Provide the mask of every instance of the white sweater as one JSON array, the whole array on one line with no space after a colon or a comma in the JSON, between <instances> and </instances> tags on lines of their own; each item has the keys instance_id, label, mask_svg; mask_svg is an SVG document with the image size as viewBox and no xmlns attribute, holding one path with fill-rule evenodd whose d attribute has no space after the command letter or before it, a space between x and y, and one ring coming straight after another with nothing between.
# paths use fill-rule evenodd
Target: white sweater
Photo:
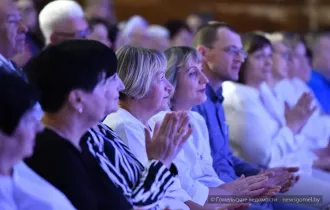
<instances>
[{"instance_id":1,"label":"white sweater","mask_svg":"<svg viewBox=\"0 0 330 210\"><path fill-rule=\"evenodd\" d=\"M312 153L306 145L306 139L300 135L294 135L286 125L284 114L284 104L280 99L276 99L272 92L265 83L259 90L248 86L226 81L223 85L224 107L227 119L230 129L230 136L231 146L235 154L253 163L263 166L271 167L284 166L297 166L301 167L300 173L310 173L312 168L312 162L316 159L316 155Z\"/></svg>"},{"instance_id":2,"label":"white sweater","mask_svg":"<svg viewBox=\"0 0 330 210\"><path fill-rule=\"evenodd\" d=\"M190 121L190 125L194 131L183 147L181 152L177 156L174 160L174 162L178 169L180 181L184 190L191 196L193 201L203 206L207 200L209 191L208 188L211 187L218 187L224 183L218 176L214 170L212 165L213 161L210 149L208 129L206 123L204 119L199 113L192 111L189 112ZM152 118L156 122L162 122L167 112L164 111L159 113Z\"/></svg>"},{"instance_id":3,"label":"white sweater","mask_svg":"<svg viewBox=\"0 0 330 210\"><path fill-rule=\"evenodd\" d=\"M73 210L75 209L69 200L65 196L65 195L58 190L45 180L36 173L23 162L21 162L14 166L13 175L12 177L0 176L0 209L3 210Z\"/></svg>"},{"instance_id":4,"label":"white sweater","mask_svg":"<svg viewBox=\"0 0 330 210\"><path fill-rule=\"evenodd\" d=\"M120 108L117 112L112 113L105 118L104 123L105 124L115 131L115 132L122 140L126 144L130 150L140 162L145 166L148 162L148 158L146 150L144 129L145 127L142 122L135 118L134 116L124 109ZM180 180L176 178L174 183L172 192L169 197L167 197L160 202L160 207L164 207L168 206L172 209L180 209L185 210L189 208L183 203L191 199L189 195L182 189L181 185ZM153 129L154 125L152 120L149 120L149 127Z\"/></svg>"},{"instance_id":5,"label":"white sweater","mask_svg":"<svg viewBox=\"0 0 330 210\"><path fill-rule=\"evenodd\" d=\"M305 136L308 140L308 144L311 149L322 148L326 147L329 143L330 135L330 119L329 115L324 115L321 111L320 106L315 96L312 105L319 108L315 111L301 131L301 134ZM281 81L275 86L274 90L278 96L279 96L285 101L292 107L296 104L302 94L306 92L313 94L312 90L302 80L295 78L290 80L289 79L285 79Z\"/></svg>"}]
</instances>

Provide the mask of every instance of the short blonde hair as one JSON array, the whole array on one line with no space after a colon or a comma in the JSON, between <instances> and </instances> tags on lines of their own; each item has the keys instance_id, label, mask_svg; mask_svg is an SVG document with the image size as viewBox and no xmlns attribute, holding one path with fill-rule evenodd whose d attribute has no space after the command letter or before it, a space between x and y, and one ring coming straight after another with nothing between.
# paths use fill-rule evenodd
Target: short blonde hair
<instances>
[{"instance_id":1,"label":"short blonde hair","mask_svg":"<svg viewBox=\"0 0 330 210\"><path fill-rule=\"evenodd\" d=\"M167 49L164 53L166 57L167 61L166 77L167 79L172 85L175 92L175 90L177 86L177 74L183 67L187 67L192 62L202 63L202 58L199 52L195 49L191 47L185 46L175 46L177 47L172 47Z\"/></svg>"},{"instance_id":2,"label":"short blonde hair","mask_svg":"<svg viewBox=\"0 0 330 210\"><path fill-rule=\"evenodd\" d=\"M117 50L116 54L118 59L118 75L125 85L125 89L122 93L137 100L143 98L148 92L150 88L152 80L155 74L162 70L166 70L166 59L164 53L157 50L130 46L124 46Z\"/></svg>"}]
</instances>

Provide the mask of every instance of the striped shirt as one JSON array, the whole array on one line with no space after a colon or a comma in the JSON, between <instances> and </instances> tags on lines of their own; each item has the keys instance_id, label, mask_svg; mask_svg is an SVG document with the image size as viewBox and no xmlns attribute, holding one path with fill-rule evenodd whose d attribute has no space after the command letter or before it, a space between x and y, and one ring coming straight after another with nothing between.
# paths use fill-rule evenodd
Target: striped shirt
<instances>
[{"instance_id":1,"label":"striped shirt","mask_svg":"<svg viewBox=\"0 0 330 210\"><path fill-rule=\"evenodd\" d=\"M159 209L160 207L159 202L169 194L172 190L172 186L175 181L175 177L178 173L174 165L169 169L158 160L150 160L145 167L140 163L116 134L110 128L100 122L97 126L98 129L92 128L83 138L81 147L82 146L83 150L88 150L98 161L103 170L115 185L122 190L122 192L130 203L136 208L141 207L148 209Z\"/></svg>"}]
</instances>

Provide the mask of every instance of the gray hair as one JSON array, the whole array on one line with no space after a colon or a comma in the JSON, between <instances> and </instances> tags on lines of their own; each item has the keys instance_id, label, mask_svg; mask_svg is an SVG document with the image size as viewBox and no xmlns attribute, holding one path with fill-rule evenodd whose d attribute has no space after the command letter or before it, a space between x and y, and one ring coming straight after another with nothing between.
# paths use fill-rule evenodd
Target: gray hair
<instances>
[{"instance_id":1,"label":"gray hair","mask_svg":"<svg viewBox=\"0 0 330 210\"><path fill-rule=\"evenodd\" d=\"M151 37L161 38L165 38L168 39L169 37L169 33L168 29L162 26L158 25L150 25L147 30L148 35Z\"/></svg>"},{"instance_id":2,"label":"gray hair","mask_svg":"<svg viewBox=\"0 0 330 210\"><path fill-rule=\"evenodd\" d=\"M41 11L39 15L39 19L40 29L45 39L47 45L48 44L50 43L50 38L53 32L56 25L71 18L84 17L84 12L81 6L76 2L72 0L56 0L47 4Z\"/></svg>"},{"instance_id":3,"label":"gray hair","mask_svg":"<svg viewBox=\"0 0 330 210\"><path fill-rule=\"evenodd\" d=\"M116 54L118 59L118 75L125 85L125 89L122 93L137 100L143 98L148 92L150 88L154 75L161 71L165 71L166 67L166 59L164 53L157 50L130 46L124 46L117 50Z\"/></svg>"},{"instance_id":4,"label":"gray hair","mask_svg":"<svg viewBox=\"0 0 330 210\"><path fill-rule=\"evenodd\" d=\"M133 31L137 28L143 28L147 29L148 27L148 22L142 17L138 15L134 15L127 21L123 27L122 31L122 35L126 38L130 38L129 37Z\"/></svg>"},{"instance_id":5,"label":"gray hair","mask_svg":"<svg viewBox=\"0 0 330 210\"><path fill-rule=\"evenodd\" d=\"M172 47L167 49L164 53L167 59L167 62L166 77L170 83L171 83L175 90L177 86L177 74L181 69L182 71L182 67L186 67L192 62L196 62L200 63L202 62L202 58L199 52L195 49L191 47L185 46L175 46L177 47Z\"/></svg>"}]
</instances>

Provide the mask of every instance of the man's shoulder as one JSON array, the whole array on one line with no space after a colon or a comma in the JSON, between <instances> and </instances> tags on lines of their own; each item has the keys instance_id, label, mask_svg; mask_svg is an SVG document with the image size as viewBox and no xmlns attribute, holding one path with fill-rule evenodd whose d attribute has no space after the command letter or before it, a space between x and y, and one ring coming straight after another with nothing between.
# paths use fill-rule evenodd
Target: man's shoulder
<instances>
[{"instance_id":1,"label":"man's shoulder","mask_svg":"<svg viewBox=\"0 0 330 210\"><path fill-rule=\"evenodd\" d=\"M311 73L311 75L310 79L308 83L308 86L313 87L311 88L316 87L323 86L326 80L325 79L323 75L317 71L315 70L314 69Z\"/></svg>"},{"instance_id":2,"label":"man's shoulder","mask_svg":"<svg viewBox=\"0 0 330 210\"><path fill-rule=\"evenodd\" d=\"M0 65L1 71L5 70L6 71L11 71L13 70L9 69L7 65L1 60L0 61Z\"/></svg>"}]
</instances>

